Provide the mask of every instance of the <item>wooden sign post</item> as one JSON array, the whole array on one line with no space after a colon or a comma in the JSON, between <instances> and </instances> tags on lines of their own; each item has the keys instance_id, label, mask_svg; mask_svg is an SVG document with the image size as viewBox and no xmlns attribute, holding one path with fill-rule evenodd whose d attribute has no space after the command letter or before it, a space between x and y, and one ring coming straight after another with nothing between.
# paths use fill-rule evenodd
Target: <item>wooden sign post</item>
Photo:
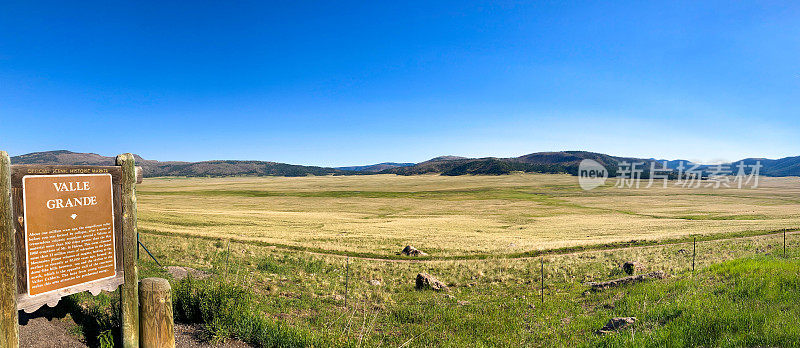
<instances>
[{"instance_id":1,"label":"wooden sign post","mask_svg":"<svg viewBox=\"0 0 800 348\"><path fill-rule=\"evenodd\" d=\"M139 348L139 313L138 272L136 253L138 248L137 229L137 211L135 190L136 178L136 172L133 154L128 154L117 155L116 164L122 168L121 187L121 196L123 224L123 261L124 283L122 289L121 303L122 309L121 313L122 339L124 348Z\"/></svg>"},{"instance_id":2,"label":"wooden sign post","mask_svg":"<svg viewBox=\"0 0 800 348\"><path fill-rule=\"evenodd\" d=\"M19 337L17 303L17 293L15 247L15 230L12 215L10 172L11 168L10 159L6 151L0 151L0 348L16 348L19 344Z\"/></svg>"},{"instance_id":3,"label":"wooden sign post","mask_svg":"<svg viewBox=\"0 0 800 348\"><path fill-rule=\"evenodd\" d=\"M137 238L135 185L137 181L137 171L132 154L118 155L115 166L10 165L8 153L0 151L0 246L0 348L18 347L18 309L31 314L45 304L53 307L65 296L85 291L97 296L102 290L113 291L122 284L122 341L125 348L139 348L138 272L136 261Z\"/></svg>"}]
</instances>

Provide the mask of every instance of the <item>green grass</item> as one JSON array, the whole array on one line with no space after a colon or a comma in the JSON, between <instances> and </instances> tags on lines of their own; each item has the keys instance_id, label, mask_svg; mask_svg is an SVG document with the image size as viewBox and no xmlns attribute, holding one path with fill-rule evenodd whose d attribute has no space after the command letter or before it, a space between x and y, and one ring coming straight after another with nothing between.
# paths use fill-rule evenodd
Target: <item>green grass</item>
<instances>
[{"instance_id":1,"label":"green grass","mask_svg":"<svg viewBox=\"0 0 800 348\"><path fill-rule=\"evenodd\" d=\"M294 347L321 346L311 333L265 318L259 309L260 305L254 299L253 293L238 285L210 280L195 280L190 277L173 284L173 303L175 320L190 323L202 323L215 340L223 340L227 338L235 338L262 347Z\"/></svg>"},{"instance_id":2,"label":"green grass","mask_svg":"<svg viewBox=\"0 0 800 348\"><path fill-rule=\"evenodd\" d=\"M91 347L107 347L120 346L120 314L119 289L112 293L102 293L97 296L92 296L88 293L78 293L62 299L56 307L52 308L43 307L42 311L52 313L56 317L68 316L77 324L67 329L68 333L83 338L85 343Z\"/></svg>"},{"instance_id":3,"label":"green grass","mask_svg":"<svg viewBox=\"0 0 800 348\"><path fill-rule=\"evenodd\" d=\"M261 310L269 311L270 301L244 287L214 280L200 281L189 279L174 284L174 300L176 320L204 323L208 331L219 339L233 337L264 347L391 345L488 347L505 346L664 347L795 347L800 345L800 260L761 256L728 261L699 270L693 277L690 273L676 275L669 279L612 289L597 293L581 293L587 288L576 284L554 284L548 287L545 303L539 303L537 294L515 285L456 291L456 297L470 297L470 303L463 305L448 297L431 292L408 290L402 294L402 304L382 309L358 308L339 310L326 320L310 321L315 330L306 330L271 320L260 314ZM639 319L633 327L608 336L598 336L592 333L613 316L634 316ZM375 323L385 329L360 336L347 333ZM302 299L285 310L321 303ZM294 259L282 270L307 267Z\"/></svg>"},{"instance_id":4,"label":"green grass","mask_svg":"<svg viewBox=\"0 0 800 348\"><path fill-rule=\"evenodd\" d=\"M689 220L767 220L771 217L763 214L739 214L737 215L691 215L681 216L678 218Z\"/></svg>"},{"instance_id":5,"label":"green grass","mask_svg":"<svg viewBox=\"0 0 800 348\"><path fill-rule=\"evenodd\" d=\"M320 260L306 258L287 255L282 255L277 257L273 256L267 256L259 262L257 269L268 273L281 274L285 274L291 272L301 271L308 274L324 273L333 271L330 266Z\"/></svg>"},{"instance_id":6,"label":"green grass","mask_svg":"<svg viewBox=\"0 0 800 348\"><path fill-rule=\"evenodd\" d=\"M174 282L176 315L182 321L202 322L216 338L235 337L258 346L305 346L346 347L373 346L534 347L583 346L587 347L670 346L738 347L743 346L794 346L800 326L792 320L800 314L800 263L795 235L791 235L788 260L781 256L781 236L761 236L750 239L708 241L698 244L698 270L693 278L690 271L691 256L678 252L682 245L592 251L582 254L545 256L546 276L545 303L540 303L540 260L504 259L398 262L350 259L350 273L346 276L345 258L238 243L229 243L204 239L147 235L144 241L166 264L187 263L215 274L210 280ZM651 270L661 269L672 275L668 279L591 293L583 282L612 279L622 275L617 265L623 260L640 260ZM635 316L640 319L633 328L604 338L593 334L613 316ZM451 286L448 294L414 290L413 275L427 271ZM159 272L150 260L141 260L142 273ZM349 279L348 307L344 307L345 279ZM370 286L369 279L381 279L381 286ZM164 247L185 244L166 253ZM204 261L189 255L202 255Z\"/></svg>"},{"instance_id":7,"label":"green grass","mask_svg":"<svg viewBox=\"0 0 800 348\"><path fill-rule=\"evenodd\" d=\"M800 293L800 261L768 257L759 257L730 261L712 266L700 272L694 279L690 277L668 282L655 282L639 286L630 287L622 300L617 303L614 314L621 316L637 316L640 320L633 329L592 342L589 346L616 347L649 347L653 346L672 347L700 346L709 347L800 347Z\"/></svg>"}]
</instances>

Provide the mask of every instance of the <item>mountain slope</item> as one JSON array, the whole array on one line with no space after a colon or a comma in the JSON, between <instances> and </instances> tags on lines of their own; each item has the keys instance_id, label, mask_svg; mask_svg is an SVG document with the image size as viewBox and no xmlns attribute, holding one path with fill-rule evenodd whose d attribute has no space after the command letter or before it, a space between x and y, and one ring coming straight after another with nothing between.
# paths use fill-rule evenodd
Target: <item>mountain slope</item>
<instances>
[{"instance_id":1,"label":"mountain slope","mask_svg":"<svg viewBox=\"0 0 800 348\"><path fill-rule=\"evenodd\" d=\"M607 167L612 173L616 173L616 165L621 158L602 154L582 151L565 151L563 152L543 152L530 154L512 158L496 158L492 157L472 159L463 157L445 156L435 158L410 167L388 169L381 172L402 175L413 175L431 173L440 173L444 175L497 175L508 174L512 172L523 172L577 174L579 163L584 159L593 159Z\"/></svg>"},{"instance_id":2,"label":"mountain slope","mask_svg":"<svg viewBox=\"0 0 800 348\"><path fill-rule=\"evenodd\" d=\"M295 176L318 175L352 175L357 173L337 169L311 166L294 165L274 162L256 161L218 161L186 162L145 160L135 154L136 164L143 167L144 177L169 176L237 176L241 175L258 176ZM109 157L91 153L77 153L65 150L40 152L17 156L11 158L12 164L40 164L63 165L114 165L115 161L114 157Z\"/></svg>"},{"instance_id":3,"label":"mountain slope","mask_svg":"<svg viewBox=\"0 0 800 348\"><path fill-rule=\"evenodd\" d=\"M137 165L143 166L145 177L166 176L285 176L330 175L391 174L404 175L437 174L450 176L463 175L501 175L515 172L577 174L580 162L585 159L595 160L607 168L610 176L615 176L620 162L645 162L642 178L647 178L650 164L654 162L659 167L663 160L622 157L584 151L562 151L560 152L539 152L511 158L469 158L454 156L442 156L416 164L387 162L373 165L332 168L286 164L276 162L229 160L193 162L157 161L144 159L135 155ZM12 157L12 164L101 165L114 165L114 158L91 153L77 153L64 150L33 153ZM759 160L762 166L759 174L767 176L800 176L800 156L777 159L750 158L735 162L730 168L735 176L737 170L736 163L743 162L748 165L753 165ZM668 161L668 167L675 170L679 164L679 160ZM698 168L708 171L712 166L705 165Z\"/></svg>"},{"instance_id":4,"label":"mountain slope","mask_svg":"<svg viewBox=\"0 0 800 348\"><path fill-rule=\"evenodd\" d=\"M762 175L779 177L784 176L800 176L800 156L793 157L787 157L775 160L762 158L750 158L742 160L746 165L752 165L756 163L756 161L760 161L762 166L761 171Z\"/></svg>"},{"instance_id":5,"label":"mountain slope","mask_svg":"<svg viewBox=\"0 0 800 348\"><path fill-rule=\"evenodd\" d=\"M596 161L607 168L610 176L616 176L620 163L644 162L641 178L648 178L651 164L660 169L665 160L648 159L614 156L598 153L583 151L562 151L560 152L539 152L511 158L467 158L451 156L438 157L409 167L387 169L380 172L385 174L412 175L435 173L446 175L500 175L515 172L550 173L563 173L577 175L580 162L585 159L590 159ZM800 156L774 160L768 159L745 159L729 164L734 176L737 170L736 164L743 162L747 165L752 165L760 160L762 167L759 175L772 176L800 176ZM667 162L667 167L675 171L669 174L670 178L676 178L678 167L681 161L688 170L693 164L689 161L672 160ZM708 165L700 165L695 169L708 171L715 167ZM746 172L750 172L749 167Z\"/></svg>"},{"instance_id":6,"label":"mountain slope","mask_svg":"<svg viewBox=\"0 0 800 348\"><path fill-rule=\"evenodd\" d=\"M92 165L107 166L115 164L115 158L92 153L77 153L65 150L60 150L56 151L38 152L11 157L12 164L38 164L61 165ZM140 165L146 161L137 155L134 155L136 162Z\"/></svg>"},{"instance_id":7,"label":"mountain slope","mask_svg":"<svg viewBox=\"0 0 800 348\"><path fill-rule=\"evenodd\" d=\"M415 163L405 163L387 162L377 164L357 166L336 167L335 169L345 170L349 171L366 172L379 172L383 170L400 167L406 167L415 165Z\"/></svg>"}]
</instances>

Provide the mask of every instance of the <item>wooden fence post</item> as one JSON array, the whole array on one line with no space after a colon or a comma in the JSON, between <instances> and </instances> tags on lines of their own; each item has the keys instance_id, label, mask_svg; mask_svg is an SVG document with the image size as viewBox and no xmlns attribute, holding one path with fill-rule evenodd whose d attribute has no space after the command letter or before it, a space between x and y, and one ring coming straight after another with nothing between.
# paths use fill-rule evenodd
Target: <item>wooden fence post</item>
<instances>
[{"instance_id":1,"label":"wooden fence post","mask_svg":"<svg viewBox=\"0 0 800 348\"><path fill-rule=\"evenodd\" d=\"M121 316L122 342L124 348L139 348L139 304L138 281L138 272L136 256L137 244L137 206L135 188L137 177L133 154L127 153L116 156L116 165L122 166L122 177L121 181L123 214L123 260L124 282L121 295Z\"/></svg>"},{"instance_id":2,"label":"wooden fence post","mask_svg":"<svg viewBox=\"0 0 800 348\"><path fill-rule=\"evenodd\" d=\"M545 288L545 283L544 264L543 257L540 259L541 263L541 302L543 305L545 294L544 295Z\"/></svg>"},{"instance_id":3,"label":"wooden fence post","mask_svg":"<svg viewBox=\"0 0 800 348\"><path fill-rule=\"evenodd\" d=\"M140 316L140 339L142 348L175 348L174 323L170 284L166 279L158 278L147 278L142 280L139 286Z\"/></svg>"},{"instance_id":4,"label":"wooden fence post","mask_svg":"<svg viewBox=\"0 0 800 348\"><path fill-rule=\"evenodd\" d=\"M695 271L695 267L696 249L696 237L693 237L693 243L692 262L692 275L694 275Z\"/></svg>"},{"instance_id":5,"label":"wooden fence post","mask_svg":"<svg viewBox=\"0 0 800 348\"><path fill-rule=\"evenodd\" d=\"M345 296L344 300L345 308L347 308L349 292L349 255L346 260L346 273L345 292Z\"/></svg>"},{"instance_id":6,"label":"wooden fence post","mask_svg":"<svg viewBox=\"0 0 800 348\"><path fill-rule=\"evenodd\" d=\"M10 158L5 151L0 151L0 348L17 348L19 344L19 334L18 321L16 271L15 229L13 218L10 175L11 171Z\"/></svg>"}]
</instances>

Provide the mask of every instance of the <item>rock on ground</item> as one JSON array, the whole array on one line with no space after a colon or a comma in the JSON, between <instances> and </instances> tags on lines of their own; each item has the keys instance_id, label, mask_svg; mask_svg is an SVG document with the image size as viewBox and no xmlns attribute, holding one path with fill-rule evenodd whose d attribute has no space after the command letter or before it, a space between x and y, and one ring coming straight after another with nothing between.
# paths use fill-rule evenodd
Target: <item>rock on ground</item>
<instances>
[{"instance_id":1,"label":"rock on ground","mask_svg":"<svg viewBox=\"0 0 800 348\"><path fill-rule=\"evenodd\" d=\"M177 280L181 280L191 275L195 279L204 279L210 277L211 273L204 271L195 269L190 267L172 266L165 267L168 272L173 278Z\"/></svg>"},{"instance_id":2,"label":"rock on ground","mask_svg":"<svg viewBox=\"0 0 800 348\"><path fill-rule=\"evenodd\" d=\"M662 271L654 272L621 278L609 281L601 282L592 282L588 283L592 289L597 291L626 284L630 284L642 282L653 279L662 279L666 278L666 274Z\"/></svg>"},{"instance_id":3,"label":"rock on ground","mask_svg":"<svg viewBox=\"0 0 800 348\"><path fill-rule=\"evenodd\" d=\"M633 324L637 319L636 317L617 317L609 320L604 327L596 331L595 334L599 335L603 335L613 333L626 328Z\"/></svg>"},{"instance_id":4,"label":"rock on ground","mask_svg":"<svg viewBox=\"0 0 800 348\"><path fill-rule=\"evenodd\" d=\"M634 261L627 261L621 267L624 272L629 275L633 275L637 270L641 270L642 266L642 264L638 262Z\"/></svg>"},{"instance_id":5,"label":"rock on ground","mask_svg":"<svg viewBox=\"0 0 800 348\"><path fill-rule=\"evenodd\" d=\"M411 256L417 257L418 256L427 256L428 254L409 245L404 248L400 253L400 255Z\"/></svg>"},{"instance_id":6,"label":"rock on ground","mask_svg":"<svg viewBox=\"0 0 800 348\"><path fill-rule=\"evenodd\" d=\"M421 290L448 291L449 290L446 284L445 284L429 274L425 273L419 273L416 278L416 290Z\"/></svg>"}]
</instances>

